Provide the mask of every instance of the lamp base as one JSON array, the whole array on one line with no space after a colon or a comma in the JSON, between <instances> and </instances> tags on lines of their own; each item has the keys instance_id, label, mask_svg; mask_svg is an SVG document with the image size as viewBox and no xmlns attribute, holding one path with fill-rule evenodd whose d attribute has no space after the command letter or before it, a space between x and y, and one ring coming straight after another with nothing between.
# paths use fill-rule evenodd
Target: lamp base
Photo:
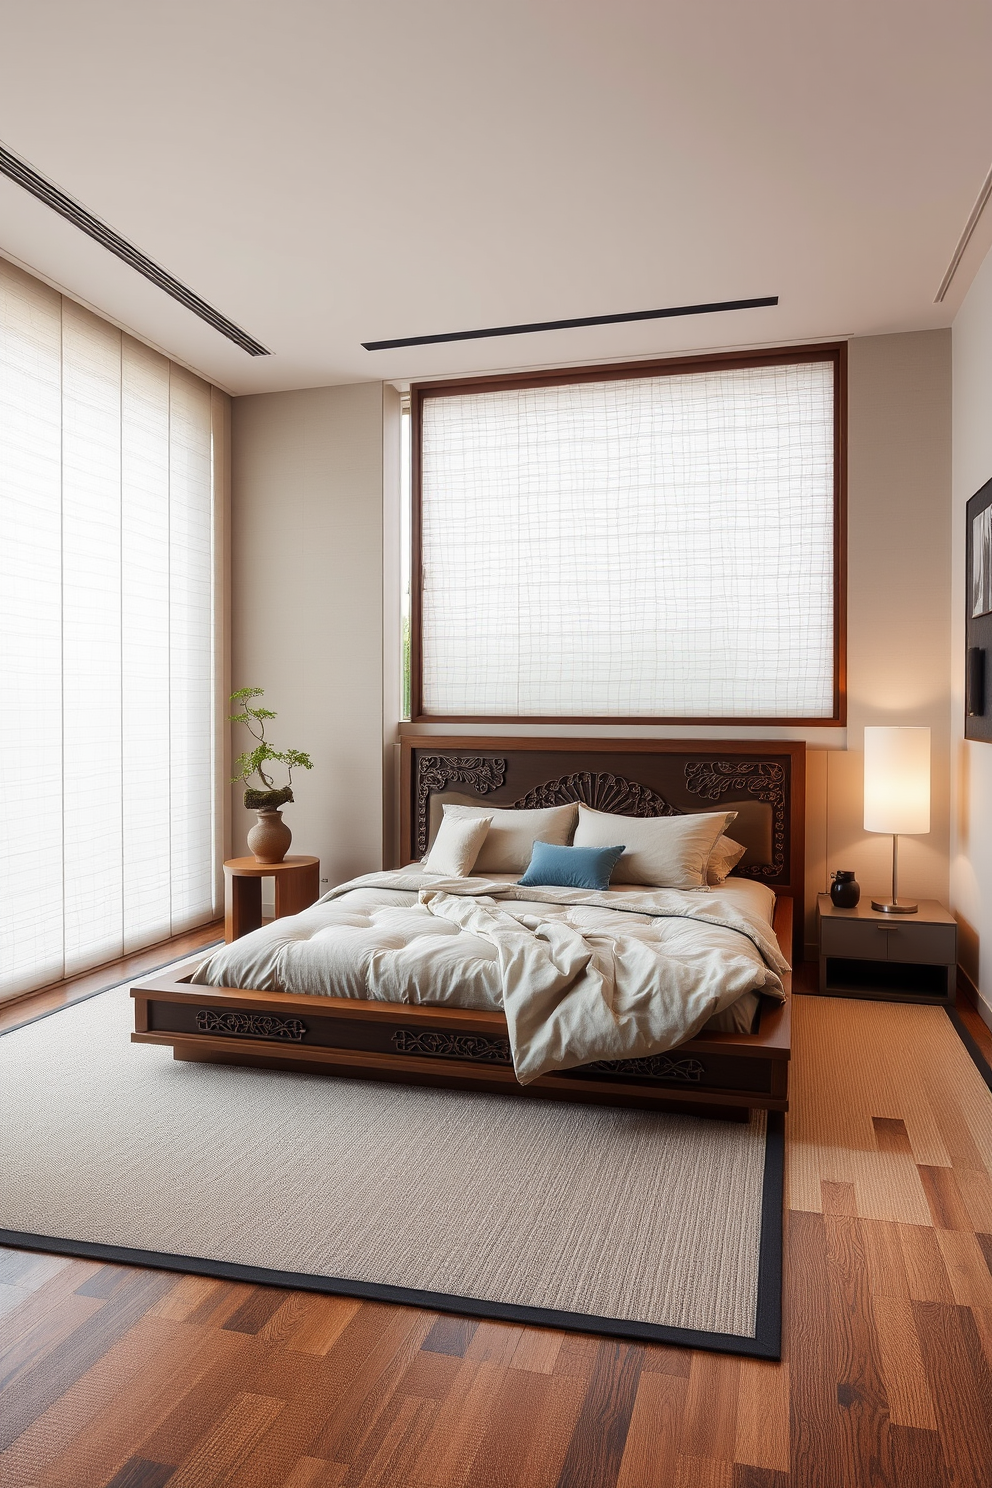
<instances>
[{"instance_id":1,"label":"lamp base","mask_svg":"<svg viewBox=\"0 0 992 1488\"><path fill-rule=\"evenodd\" d=\"M872 899L871 906L874 911L887 914L909 914L918 912L918 903L902 901L898 902L892 901L877 901Z\"/></svg>"}]
</instances>

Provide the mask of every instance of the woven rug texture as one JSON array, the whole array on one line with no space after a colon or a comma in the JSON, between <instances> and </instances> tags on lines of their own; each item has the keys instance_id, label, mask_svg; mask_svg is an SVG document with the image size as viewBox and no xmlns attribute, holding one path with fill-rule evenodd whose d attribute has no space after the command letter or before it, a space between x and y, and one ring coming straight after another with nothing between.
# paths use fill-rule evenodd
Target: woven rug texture
<instances>
[{"instance_id":1,"label":"woven rug texture","mask_svg":"<svg viewBox=\"0 0 992 1488\"><path fill-rule=\"evenodd\" d=\"M763 1112L745 1124L314 1076L175 1062L169 1049L131 1045L132 1005L125 988L117 988L0 1037L0 1229L327 1278L344 1278L453 1296L749 1338L755 1335L766 1129Z\"/></svg>"}]
</instances>

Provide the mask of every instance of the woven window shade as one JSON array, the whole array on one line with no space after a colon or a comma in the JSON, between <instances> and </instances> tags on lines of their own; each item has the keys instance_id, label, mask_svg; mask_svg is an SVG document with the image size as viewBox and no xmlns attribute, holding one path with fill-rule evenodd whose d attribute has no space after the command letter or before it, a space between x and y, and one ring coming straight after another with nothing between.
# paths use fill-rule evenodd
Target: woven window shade
<instances>
[{"instance_id":1,"label":"woven window shade","mask_svg":"<svg viewBox=\"0 0 992 1488\"><path fill-rule=\"evenodd\" d=\"M212 413L210 386L4 261L0 261L0 733L0 776L5 794L0 849L0 997L76 973L213 917L218 908L215 869L218 803L214 780L214 636Z\"/></svg>"},{"instance_id":2,"label":"woven window shade","mask_svg":"<svg viewBox=\"0 0 992 1488\"><path fill-rule=\"evenodd\" d=\"M833 360L424 397L422 408L422 580L423 712L442 717L831 718L834 706L834 368Z\"/></svg>"}]
</instances>

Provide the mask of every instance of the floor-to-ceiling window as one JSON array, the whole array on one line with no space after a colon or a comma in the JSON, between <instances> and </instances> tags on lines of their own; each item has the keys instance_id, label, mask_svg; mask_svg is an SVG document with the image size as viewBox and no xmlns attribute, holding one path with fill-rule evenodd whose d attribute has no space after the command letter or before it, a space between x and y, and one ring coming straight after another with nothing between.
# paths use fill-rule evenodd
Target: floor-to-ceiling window
<instances>
[{"instance_id":1,"label":"floor-to-ceiling window","mask_svg":"<svg viewBox=\"0 0 992 1488\"><path fill-rule=\"evenodd\" d=\"M205 921L217 910L217 812L215 714L214 400L210 385L6 262L0 261L0 985L4 997L77 972Z\"/></svg>"}]
</instances>

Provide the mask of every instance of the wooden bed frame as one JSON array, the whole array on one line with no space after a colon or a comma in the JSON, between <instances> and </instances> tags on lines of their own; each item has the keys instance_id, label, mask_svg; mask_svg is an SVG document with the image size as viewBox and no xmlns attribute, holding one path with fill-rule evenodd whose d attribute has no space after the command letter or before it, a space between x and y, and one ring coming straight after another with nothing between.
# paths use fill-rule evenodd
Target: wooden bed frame
<instances>
[{"instance_id":1,"label":"wooden bed frame","mask_svg":"<svg viewBox=\"0 0 992 1488\"><path fill-rule=\"evenodd\" d=\"M749 1108L787 1111L791 1007L762 997L751 1033L708 1033L651 1058L601 1062L547 1075L521 1087L512 1070L505 1018L499 1013L341 998L300 996L189 984L204 954L134 985L135 1042L169 1045L178 1060L280 1069L492 1092L528 1098L578 1101L746 1120ZM805 744L798 743L445 738L421 736L403 739L401 832L407 861L420 859L441 803L452 798L501 806L535 807L579 800L600 808L641 817L740 807L750 845L735 874L764 881L776 891L775 931L787 958L802 956Z\"/></svg>"}]
</instances>

